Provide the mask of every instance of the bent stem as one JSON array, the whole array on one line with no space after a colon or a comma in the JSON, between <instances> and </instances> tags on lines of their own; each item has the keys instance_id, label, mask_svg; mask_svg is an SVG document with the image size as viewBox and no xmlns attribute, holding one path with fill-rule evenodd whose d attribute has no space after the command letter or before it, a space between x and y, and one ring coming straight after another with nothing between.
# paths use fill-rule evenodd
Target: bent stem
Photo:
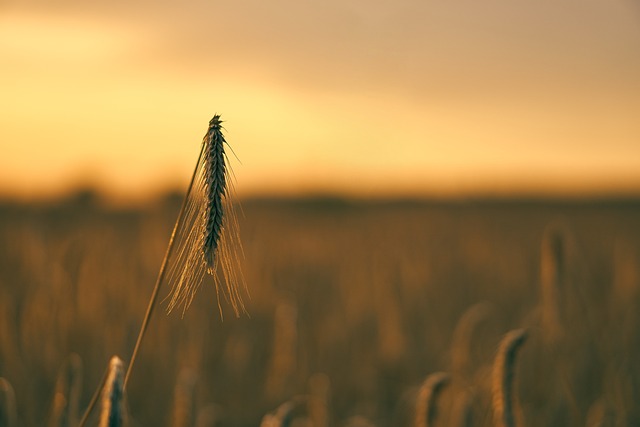
<instances>
[{"instance_id":1,"label":"bent stem","mask_svg":"<svg viewBox=\"0 0 640 427\"><path fill-rule=\"evenodd\" d=\"M122 390L126 390L129 378L142 342L146 332L152 314L156 304L159 291L165 275L167 264L173 250L176 232L184 214L189 196L193 186L204 150L205 144L203 143L198 160L192 176L179 213L172 232L170 238L166 252L155 284L142 324L126 373Z\"/></svg>"}]
</instances>

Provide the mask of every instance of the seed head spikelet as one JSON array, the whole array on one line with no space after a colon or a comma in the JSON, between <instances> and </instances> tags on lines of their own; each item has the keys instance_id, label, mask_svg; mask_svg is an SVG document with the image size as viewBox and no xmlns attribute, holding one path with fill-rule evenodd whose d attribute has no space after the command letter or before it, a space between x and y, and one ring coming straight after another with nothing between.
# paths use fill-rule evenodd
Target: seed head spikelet
<instances>
[{"instance_id":1,"label":"seed head spikelet","mask_svg":"<svg viewBox=\"0 0 640 427\"><path fill-rule=\"evenodd\" d=\"M234 193L231 169L227 167L226 143L222 130L220 116L216 114L211 120L202 142L200 153L185 197L172 232L133 351L124 380L124 389L127 384L157 301L161 285L166 281L172 290L169 295L168 312L172 311L176 306L182 306L183 314L187 310L204 278L208 273L212 276L218 298L218 306L221 315L220 290L227 301L231 304L236 315L245 310L242 300L240 283L242 283L242 291L246 292L246 287L241 270L240 259L243 254L238 229L238 225L231 197ZM222 279L220 278L218 266L222 272Z\"/></svg>"},{"instance_id":2,"label":"seed head spikelet","mask_svg":"<svg viewBox=\"0 0 640 427\"><path fill-rule=\"evenodd\" d=\"M224 156L224 145L225 141L221 131L219 116L215 116L210 122L207 137L211 138L205 149L203 183L208 202L203 212L205 224L204 229L202 247L206 264L208 274L215 274L216 255L220 234L223 224L224 213L221 199L226 196L226 168Z\"/></svg>"},{"instance_id":3,"label":"seed head spikelet","mask_svg":"<svg viewBox=\"0 0 640 427\"><path fill-rule=\"evenodd\" d=\"M227 166L227 156L225 150L226 141L222 132L223 128L219 115L215 115L211 120L207 131L203 139L201 150L194 174L194 180L186 197L184 215L177 221L175 239L175 250L168 262L168 281L172 288L168 307L169 311L180 305L183 311L187 309L207 273L212 276L219 296L221 290L224 297L232 306L237 316L244 308L239 284L244 282L240 269L240 260L242 253L233 202L233 182L229 178L230 170ZM222 279L218 273L219 267L222 273Z\"/></svg>"},{"instance_id":4,"label":"seed head spikelet","mask_svg":"<svg viewBox=\"0 0 640 427\"><path fill-rule=\"evenodd\" d=\"M516 363L518 352L526 340L527 336L527 331L523 329L509 331L501 340L496 357L494 361L492 380L493 408L496 427L516 427L516 399L514 387L514 380L516 368Z\"/></svg>"},{"instance_id":5,"label":"seed head spikelet","mask_svg":"<svg viewBox=\"0 0 640 427\"><path fill-rule=\"evenodd\" d=\"M123 387L124 379L124 370L122 360L116 356L113 356L109 365L109 373L103 390L102 401L102 406L99 427L120 427L124 425L124 420L125 416L123 407L124 391Z\"/></svg>"},{"instance_id":6,"label":"seed head spikelet","mask_svg":"<svg viewBox=\"0 0 640 427\"><path fill-rule=\"evenodd\" d=\"M437 372L430 375L424 380L419 389L416 401L413 427L429 427L433 426L437 417L437 401L441 393L450 383L450 375L443 372Z\"/></svg>"}]
</instances>

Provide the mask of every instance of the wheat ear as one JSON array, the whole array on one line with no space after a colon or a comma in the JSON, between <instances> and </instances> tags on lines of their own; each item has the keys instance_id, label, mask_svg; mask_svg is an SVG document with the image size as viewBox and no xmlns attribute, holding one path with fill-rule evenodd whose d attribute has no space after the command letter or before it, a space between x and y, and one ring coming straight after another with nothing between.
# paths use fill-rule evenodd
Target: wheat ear
<instances>
[{"instance_id":1,"label":"wheat ear","mask_svg":"<svg viewBox=\"0 0 640 427\"><path fill-rule=\"evenodd\" d=\"M118 356L113 356L110 361L109 366L109 372L102 395L102 409L100 419L99 427L120 427L124 425L125 414L124 411L124 372L122 360Z\"/></svg>"},{"instance_id":2,"label":"wheat ear","mask_svg":"<svg viewBox=\"0 0 640 427\"><path fill-rule=\"evenodd\" d=\"M499 345L497 355L494 362L492 378L493 410L496 423L496 427L516 427L515 414L515 399L514 382L516 362L518 352L527 337L527 332L523 329L518 329L509 332L504 336Z\"/></svg>"},{"instance_id":3,"label":"wheat ear","mask_svg":"<svg viewBox=\"0 0 640 427\"><path fill-rule=\"evenodd\" d=\"M491 311L491 305L486 302L481 302L472 306L465 311L459 320L454 330L451 349L451 369L452 373L455 378L462 378L470 371L472 359L472 343L473 337L480 324L488 318Z\"/></svg>"},{"instance_id":4,"label":"wheat ear","mask_svg":"<svg viewBox=\"0 0 640 427\"><path fill-rule=\"evenodd\" d=\"M179 305L183 305L183 310L187 309L203 279L206 272L212 274L218 295L221 287L216 267L221 266L225 284L222 293L231 304L237 316L244 309L241 292L246 289L240 267L240 260L242 252L234 207L230 197L233 192L233 181L227 178L230 170L226 167L225 141L222 131L220 116L216 114L210 121L208 129L204 137L198 159L179 214L170 237L169 242L143 321L125 377L124 386L126 388L143 339L158 298L159 290L167 272L172 291L168 307L169 311Z\"/></svg>"},{"instance_id":5,"label":"wheat ear","mask_svg":"<svg viewBox=\"0 0 640 427\"><path fill-rule=\"evenodd\" d=\"M222 122L219 115L215 115L211 120L203 141L201 153L194 172L194 181L185 199L184 215L177 223L175 243L175 256L169 258L168 267L168 281L172 288L168 308L169 312L180 305L185 311L192 301L205 275L210 274L213 278L217 292L221 292L232 306L236 316L244 309L241 293L244 282L240 267L242 252L233 201L233 180L229 179L231 175L224 146L228 145L222 132ZM223 285L217 273L219 266L224 280Z\"/></svg>"},{"instance_id":6,"label":"wheat ear","mask_svg":"<svg viewBox=\"0 0 640 427\"><path fill-rule=\"evenodd\" d=\"M443 372L438 372L430 375L423 382L419 389L415 407L414 427L429 427L433 426L437 416L437 400L443 390L450 382L450 375Z\"/></svg>"}]
</instances>

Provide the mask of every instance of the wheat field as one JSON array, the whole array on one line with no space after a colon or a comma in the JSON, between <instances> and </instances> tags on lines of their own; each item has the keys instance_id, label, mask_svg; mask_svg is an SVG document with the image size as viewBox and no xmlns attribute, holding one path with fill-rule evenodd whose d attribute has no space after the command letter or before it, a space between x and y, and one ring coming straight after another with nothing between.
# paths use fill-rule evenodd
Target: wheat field
<instances>
[{"instance_id":1,"label":"wheat field","mask_svg":"<svg viewBox=\"0 0 640 427\"><path fill-rule=\"evenodd\" d=\"M223 301L219 315L214 283L205 281L188 312L166 314L168 289L161 291L159 306L129 382L123 407L130 426L419 426L640 426L640 203L634 200L572 201L493 200L431 201L360 201L328 198L243 200L238 220L244 253L241 265L250 296L245 302L247 314L236 318L232 306ZM75 426L103 377L112 356L117 355L127 365L181 199L174 194L139 208L114 208L101 204L101 199L86 193L63 200L30 205L7 202L0 204L0 378L0 425L39 426ZM99 425L100 413L96 408L87 425Z\"/></svg>"}]
</instances>

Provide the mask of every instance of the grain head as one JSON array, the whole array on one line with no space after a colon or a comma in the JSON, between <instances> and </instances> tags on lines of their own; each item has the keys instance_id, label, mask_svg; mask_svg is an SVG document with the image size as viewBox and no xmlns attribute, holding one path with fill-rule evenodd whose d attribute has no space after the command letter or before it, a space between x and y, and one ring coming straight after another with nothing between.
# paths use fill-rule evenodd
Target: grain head
<instances>
[{"instance_id":1,"label":"grain head","mask_svg":"<svg viewBox=\"0 0 640 427\"><path fill-rule=\"evenodd\" d=\"M492 377L493 410L496 427L516 427L516 421L515 410L516 400L514 383L517 357L519 350L526 340L527 336L526 330L522 329L518 329L509 332L504 336L499 345L498 351L494 363Z\"/></svg>"},{"instance_id":2,"label":"grain head","mask_svg":"<svg viewBox=\"0 0 640 427\"><path fill-rule=\"evenodd\" d=\"M122 361L118 356L113 356L110 361L108 374L105 385L103 389L102 396L100 420L99 427L121 427L125 425L124 396L124 391L123 387L124 381L124 370Z\"/></svg>"},{"instance_id":3,"label":"grain head","mask_svg":"<svg viewBox=\"0 0 640 427\"><path fill-rule=\"evenodd\" d=\"M186 311L206 275L211 275L220 300L220 293L231 305L236 315L245 310L242 295L246 290L240 264L243 255L233 197L234 191L232 176L224 146L228 145L222 132L222 122L219 115L215 115L211 120L203 140L200 154L181 214L177 222L174 234L175 248L168 260L168 281L171 287L168 308L169 312L180 305Z\"/></svg>"},{"instance_id":4,"label":"grain head","mask_svg":"<svg viewBox=\"0 0 640 427\"><path fill-rule=\"evenodd\" d=\"M423 382L418 391L415 408L414 427L432 427L437 417L437 402L441 393L450 382L450 375L443 372L439 372L429 375Z\"/></svg>"}]
</instances>

